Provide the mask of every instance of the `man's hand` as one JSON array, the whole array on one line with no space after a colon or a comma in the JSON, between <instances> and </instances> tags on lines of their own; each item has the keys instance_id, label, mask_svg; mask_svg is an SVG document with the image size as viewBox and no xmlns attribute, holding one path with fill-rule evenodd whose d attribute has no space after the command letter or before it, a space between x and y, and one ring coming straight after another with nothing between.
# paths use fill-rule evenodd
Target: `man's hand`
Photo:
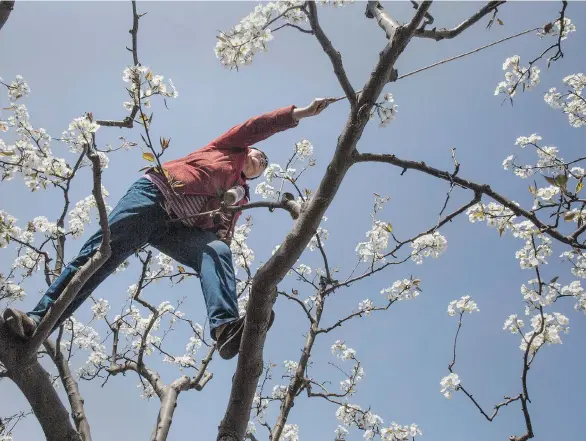
<instances>
[{"instance_id":1,"label":"man's hand","mask_svg":"<svg viewBox=\"0 0 586 441\"><path fill-rule=\"evenodd\" d=\"M301 108L295 108L293 112L294 118L298 121L303 118L317 115L323 111L328 105L337 100L332 98L315 98L311 104L305 107Z\"/></svg>"}]
</instances>

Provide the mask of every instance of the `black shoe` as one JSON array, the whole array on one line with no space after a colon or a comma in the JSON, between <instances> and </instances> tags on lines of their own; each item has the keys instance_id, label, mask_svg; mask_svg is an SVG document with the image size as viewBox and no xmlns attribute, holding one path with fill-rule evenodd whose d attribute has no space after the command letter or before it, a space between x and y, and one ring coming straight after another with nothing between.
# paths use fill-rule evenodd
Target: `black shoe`
<instances>
[{"instance_id":1,"label":"black shoe","mask_svg":"<svg viewBox=\"0 0 586 441\"><path fill-rule=\"evenodd\" d=\"M233 358L238 354L243 333L245 317L242 317L227 324L220 335L217 341L217 346L220 357L227 360ZM274 311L271 311L270 320L269 319L268 329L270 329L274 321L275 316Z\"/></svg>"},{"instance_id":2,"label":"black shoe","mask_svg":"<svg viewBox=\"0 0 586 441\"><path fill-rule=\"evenodd\" d=\"M7 308L4 312L3 316L7 326L11 333L25 340L30 339L34 333L37 327L37 323L23 312L12 308Z\"/></svg>"}]
</instances>

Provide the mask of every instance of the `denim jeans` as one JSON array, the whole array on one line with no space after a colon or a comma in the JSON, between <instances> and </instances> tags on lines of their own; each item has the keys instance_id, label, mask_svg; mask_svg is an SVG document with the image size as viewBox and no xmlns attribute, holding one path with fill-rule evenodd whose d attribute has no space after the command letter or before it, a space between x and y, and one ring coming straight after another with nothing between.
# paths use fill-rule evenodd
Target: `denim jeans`
<instances>
[{"instance_id":1,"label":"denim jeans","mask_svg":"<svg viewBox=\"0 0 586 441\"><path fill-rule=\"evenodd\" d=\"M182 226L179 222L168 223L169 217L162 205L163 196L156 186L146 178L140 178L130 188L111 213L108 218L111 235L111 257L95 272L78 293L55 326L55 330L69 317L111 273L140 247L149 244L184 265L192 268L199 274L212 334L214 329L224 323L230 322L239 318L235 282L235 277L230 248L223 242L218 240L214 232ZM78 256L71 261L50 287L35 308L27 315L37 322L41 320L79 268L90 259L101 244L102 236L101 229L85 243Z\"/></svg>"}]
</instances>

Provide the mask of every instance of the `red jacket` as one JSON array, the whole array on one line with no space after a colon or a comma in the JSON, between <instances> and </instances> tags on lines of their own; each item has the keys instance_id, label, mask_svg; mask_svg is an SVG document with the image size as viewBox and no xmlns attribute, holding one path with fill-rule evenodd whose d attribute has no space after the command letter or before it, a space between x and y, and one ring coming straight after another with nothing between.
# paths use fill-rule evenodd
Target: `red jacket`
<instances>
[{"instance_id":1,"label":"red jacket","mask_svg":"<svg viewBox=\"0 0 586 441\"><path fill-rule=\"evenodd\" d=\"M189 195L202 195L211 196L204 210L209 211L219 208L224 192L236 185L243 185L248 195L248 188L243 170L245 160L252 145L269 137L281 131L294 127L299 123L293 118L293 110L296 106L288 106L250 119L244 123L234 127L204 147L197 150L182 158L164 163L163 166L174 181L178 181L183 185L176 188L177 193ZM230 219L224 219L221 225L215 225L211 218L198 218L198 226L203 229L220 230L225 230L225 238L229 240L231 233L240 213L238 213ZM244 197L237 205L242 205L248 203L248 198Z\"/></svg>"}]
</instances>

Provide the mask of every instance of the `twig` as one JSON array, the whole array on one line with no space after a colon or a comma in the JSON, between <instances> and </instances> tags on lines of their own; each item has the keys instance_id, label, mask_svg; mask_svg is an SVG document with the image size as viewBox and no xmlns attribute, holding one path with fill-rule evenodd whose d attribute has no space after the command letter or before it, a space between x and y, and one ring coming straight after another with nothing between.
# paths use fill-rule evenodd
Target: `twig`
<instances>
[{"instance_id":1,"label":"twig","mask_svg":"<svg viewBox=\"0 0 586 441\"><path fill-rule=\"evenodd\" d=\"M444 29L436 30L435 28L431 30L420 29L416 30L414 36L424 38L430 38L439 41L445 39L451 39L457 36L476 23L486 15L499 6L505 3L504 1L491 1L473 15L459 25L452 29Z\"/></svg>"}]
</instances>

